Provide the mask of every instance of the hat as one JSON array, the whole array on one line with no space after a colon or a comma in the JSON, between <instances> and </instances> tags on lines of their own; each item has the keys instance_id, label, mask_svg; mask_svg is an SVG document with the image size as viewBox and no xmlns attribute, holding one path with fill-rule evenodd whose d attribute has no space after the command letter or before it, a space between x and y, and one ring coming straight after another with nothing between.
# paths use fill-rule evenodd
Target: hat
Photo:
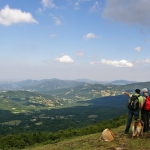
<instances>
[{"instance_id":1,"label":"hat","mask_svg":"<svg viewBox=\"0 0 150 150\"><path fill-rule=\"evenodd\" d=\"M136 89L135 92L139 94L140 94L140 90L138 89Z\"/></svg>"},{"instance_id":2,"label":"hat","mask_svg":"<svg viewBox=\"0 0 150 150\"><path fill-rule=\"evenodd\" d=\"M146 88L144 88L140 91L144 92L148 92L148 89Z\"/></svg>"}]
</instances>

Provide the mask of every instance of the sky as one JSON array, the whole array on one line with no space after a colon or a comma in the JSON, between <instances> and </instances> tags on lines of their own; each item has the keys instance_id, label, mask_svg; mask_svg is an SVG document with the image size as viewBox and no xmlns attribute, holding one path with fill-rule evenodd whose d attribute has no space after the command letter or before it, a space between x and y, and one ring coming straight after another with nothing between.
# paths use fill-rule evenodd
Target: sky
<instances>
[{"instance_id":1,"label":"sky","mask_svg":"<svg viewBox=\"0 0 150 150\"><path fill-rule=\"evenodd\" d=\"M124 80L145 82L150 80L150 8L150 0L31 0L1 0L0 5L0 81L7 80L22 80L31 79L36 80L56 78L64 80L87 79L99 81L103 81Z\"/></svg>"}]
</instances>

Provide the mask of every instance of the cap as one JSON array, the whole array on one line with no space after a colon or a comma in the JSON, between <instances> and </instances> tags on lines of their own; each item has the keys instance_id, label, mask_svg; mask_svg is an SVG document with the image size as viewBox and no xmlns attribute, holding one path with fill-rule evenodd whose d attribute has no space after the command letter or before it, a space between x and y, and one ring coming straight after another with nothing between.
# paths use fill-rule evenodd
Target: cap
<instances>
[{"instance_id":1,"label":"cap","mask_svg":"<svg viewBox=\"0 0 150 150\"><path fill-rule=\"evenodd\" d=\"M148 89L146 88L144 88L140 91L144 92L148 92Z\"/></svg>"},{"instance_id":2,"label":"cap","mask_svg":"<svg viewBox=\"0 0 150 150\"><path fill-rule=\"evenodd\" d=\"M140 94L140 90L138 89L136 89L135 92L139 94Z\"/></svg>"}]
</instances>

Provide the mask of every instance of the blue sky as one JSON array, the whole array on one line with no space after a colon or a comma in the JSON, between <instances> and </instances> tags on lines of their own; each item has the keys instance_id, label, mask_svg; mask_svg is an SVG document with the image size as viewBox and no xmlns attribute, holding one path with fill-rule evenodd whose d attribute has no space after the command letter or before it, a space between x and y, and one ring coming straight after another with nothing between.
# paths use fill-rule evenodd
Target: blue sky
<instances>
[{"instance_id":1,"label":"blue sky","mask_svg":"<svg viewBox=\"0 0 150 150\"><path fill-rule=\"evenodd\" d=\"M0 71L1 69L0 80L14 80L37 79L35 80L57 78L66 80L83 79L87 79L105 81L119 80L121 79L135 81L150 81L150 14L150 0L69 0L38 0L34 1L28 0L1 0L0 5Z\"/></svg>"}]
</instances>

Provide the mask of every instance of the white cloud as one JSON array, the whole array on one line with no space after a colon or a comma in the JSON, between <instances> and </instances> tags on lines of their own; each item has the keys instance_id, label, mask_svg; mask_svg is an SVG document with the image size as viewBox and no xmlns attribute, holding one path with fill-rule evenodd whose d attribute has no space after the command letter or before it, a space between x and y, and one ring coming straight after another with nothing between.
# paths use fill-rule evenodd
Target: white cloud
<instances>
[{"instance_id":1,"label":"white cloud","mask_svg":"<svg viewBox=\"0 0 150 150\"><path fill-rule=\"evenodd\" d=\"M150 63L150 59L146 59L145 62L146 63Z\"/></svg>"},{"instance_id":2,"label":"white cloud","mask_svg":"<svg viewBox=\"0 0 150 150\"><path fill-rule=\"evenodd\" d=\"M81 9L80 8L81 3L87 2L91 0L76 0L78 1L74 2L74 6L75 10Z\"/></svg>"},{"instance_id":3,"label":"white cloud","mask_svg":"<svg viewBox=\"0 0 150 150\"><path fill-rule=\"evenodd\" d=\"M97 12L99 8L99 4L97 0L92 7L91 7L89 11L92 13L93 12Z\"/></svg>"},{"instance_id":4,"label":"white cloud","mask_svg":"<svg viewBox=\"0 0 150 150\"><path fill-rule=\"evenodd\" d=\"M92 65L97 64L101 64L101 62L91 62L88 64Z\"/></svg>"},{"instance_id":5,"label":"white cloud","mask_svg":"<svg viewBox=\"0 0 150 150\"><path fill-rule=\"evenodd\" d=\"M99 55L97 54L95 54L90 57L93 59L95 59L99 57Z\"/></svg>"},{"instance_id":6,"label":"white cloud","mask_svg":"<svg viewBox=\"0 0 150 150\"><path fill-rule=\"evenodd\" d=\"M79 2L77 2L74 4L75 10L78 10L80 6Z\"/></svg>"},{"instance_id":7,"label":"white cloud","mask_svg":"<svg viewBox=\"0 0 150 150\"><path fill-rule=\"evenodd\" d=\"M86 40L88 40L94 38L102 38L100 36L96 36L94 33L89 33L83 36L85 37L82 37Z\"/></svg>"},{"instance_id":8,"label":"white cloud","mask_svg":"<svg viewBox=\"0 0 150 150\"><path fill-rule=\"evenodd\" d=\"M57 7L53 2L53 0L42 0L41 2L44 7L54 8L58 8Z\"/></svg>"},{"instance_id":9,"label":"white cloud","mask_svg":"<svg viewBox=\"0 0 150 150\"><path fill-rule=\"evenodd\" d=\"M73 63L74 62L72 58L71 58L67 55L65 55L59 58L57 58L54 60L62 63Z\"/></svg>"},{"instance_id":10,"label":"white cloud","mask_svg":"<svg viewBox=\"0 0 150 150\"><path fill-rule=\"evenodd\" d=\"M106 5L103 12L102 16L109 19L113 21L117 21L122 22L128 24L135 24L146 25L150 25L150 0L106 0Z\"/></svg>"},{"instance_id":11,"label":"white cloud","mask_svg":"<svg viewBox=\"0 0 150 150\"><path fill-rule=\"evenodd\" d=\"M97 64L101 64L108 65L116 67L133 67L133 64L130 62L126 60L124 60L124 59L119 61L115 60L116 61L102 59L100 62L90 62L91 65Z\"/></svg>"},{"instance_id":12,"label":"white cloud","mask_svg":"<svg viewBox=\"0 0 150 150\"><path fill-rule=\"evenodd\" d=\"M82 50L75 53L77 54L74 55L79 56L84 56L84 52Z\"/></svg>"},{"instance_id":13,"label":"white cloud","mask_svg":"<svg viewBox=\"0 0 150 150\"><path fill-rule=\"evenodd\" d=\"M115 60L117 61L114 61L102 59L101 62L103 64L110 65L116 67L133 67L133 64L132 63L125 60L124 59L119 61Z\"/></svg>"},{"instance_id":14,"label":"white cloud","mask_svg":"<svg viewBox=\"0 0 150 150\"><path fill-rule=\"evenodd\" d=\"M150 63L150 59L148 59L144 61L147 63Z\"/></svg>"},{"instance_id":15,"label":"white cloud","mask_svg":"<svg viewBox=\"0 0 150 150\"><path fill-rule=\"evenodd\" d=\"M53 2L53 0L41 0L42 8L38 8L37 13L41 13L48 8L53 9L57 9L58 8Z\"/></svg>"},{"instance_id":16,"label":"white cloud","mask_svg":"<svg viewBox=\"0 0 150 150\"><path fill-rule=\"evenodd\" d=\"M62 24L61 20L58 18L51 14L50 15L53 19L54 20L56 25L58 25Z\"/></svg>"},{"instance_id":17,"label":"white cloud","mask_svg":"<svg viewBox=\"0 0 150 150\"><path fill-rule=\"evenodd\" d=\"M0 10L0 24L2 24L8 26L12 24L16 24L21 22L28 23L38 23L32 16L31 14L26 12L22 12L21 10L17 9L12 9L8 7L10 6L6 5L3 9Z\"/></svg>"},{"instance_id":18,"label":"white cloud","mask_svg":"<svg viewBox=\"0 0 150 150\"><path fill-rule=\"evenodd\" d=\"M139 52L141 51L141 47L136 47L135 50Z\"/></svg>"},{"instance_id":19,"label":"white cloud","mask_svg":"<svg viewBox=\"0 0 150 150\"><path fill-rule=\"evenodd\" d=\"M135 60L134 62L134 66L138 67L142 67L146 66L146 67L150 65L150 58L146 59L140 60Z\"/></svg>"}]
</instances>

